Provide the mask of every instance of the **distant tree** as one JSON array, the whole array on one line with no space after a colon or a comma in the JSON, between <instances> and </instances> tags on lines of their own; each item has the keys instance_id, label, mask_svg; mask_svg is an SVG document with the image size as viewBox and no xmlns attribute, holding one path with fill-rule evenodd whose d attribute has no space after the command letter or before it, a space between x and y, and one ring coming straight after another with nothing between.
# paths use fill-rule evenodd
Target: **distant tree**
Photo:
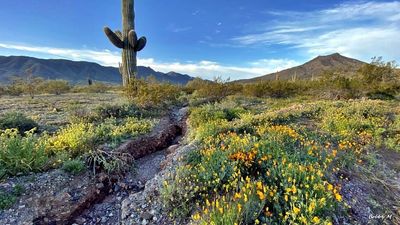
<instances>
[{"instance_id":1,"label":"distant tree","mask_svg":"<svg viewBox=\"0 0 400 225\"><path fill-rule=\"evenodd\" d=\"M71 87L68 81L62 80L47 80L49 81L45 81L41 87L42 91L46 93L58 95L65 93L67 93L71 88Z\"/></svg>"},{"instance_id":2,"label":"distant tree","mask_svg":"<svg viewBox=\"0 0 400 225\"><path fill-rule=\"evenodd\" d=\"M377 82L391 82L397 79L396 69L397 65L395 61L385 62L382 59L382 57L374 57L371 63L370 64L366 64L359 69L359 72L363 80L368 83Z\"/></svg>"},{"instance_id":3,"label":"distant tree","mask_svg":"<svg viewBox=\"0 0 400 225\"><path fill-rule=\"evenodd\" d=\"M194 93L198 97L206 99L210 101L218 101L222 99L227 96L240 92L243 86L234 83L230 83L230 79L223 79L220 77L215 77L213 81L205 80L200 79L202 78L196 78L188 83L186 86L186 91L189 93Z\"/></svg>"},{"instance_id":4,"label":"distant tree","mask_svg":"<svg viewBox=\"0 0 400 225\"><path fill-rule=\"evenodd\" d=\"M10 83L5 87L6 91L6 94L13 96L19 96L23 94L24 92L24 84L23 79L17 76L12 76L8 79L10 79Z\"/></svg>"},{"instance_id":5,"label":"distant tree","mask_svg":"<svg viewBox=\"0 0 400 225\"><path fill-rule=\"evenodd\" d=\"M145 79L147 83L153 83L151 84L158 83L159 83L155 76L151 74L152 75L147 76L146 79Z\"/></svg>"},{"instance_id":6,"label":"distant tree","mask_svg":"<svg viewBox=\"0 0 400 225\"><path fill-rule=\"evenodd\" d=\"M6 94L6 90L5 87L1 86L0 87L0 97Z\"/></svg>"},{"instance_id":7,"label":"distant tree","mask_svg":"<svg viewBox=\"0 0 400 225\"><path fill-rule=\"evenodd\" d=\"M41 86L44 81L41 77L37 77L33 75L33 69L30 68L25 71L25 77L26 78L22 79L22 84L24 88L24 92L26 93L33 99L35 95L38 91L39 87Z\"/></svg>"}]
</instances>

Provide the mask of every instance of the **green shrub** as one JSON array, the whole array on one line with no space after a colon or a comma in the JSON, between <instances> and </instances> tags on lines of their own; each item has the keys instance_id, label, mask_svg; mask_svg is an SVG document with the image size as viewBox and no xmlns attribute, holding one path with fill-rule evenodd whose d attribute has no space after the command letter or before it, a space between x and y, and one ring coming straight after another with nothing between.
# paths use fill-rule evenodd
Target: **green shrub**
<instances>
[{"instance_id":1,"label":"green shrub","mask_svg":"<svg viewBox=\"0 0 400 225\"><path fill-rule=\"evenodd\" d=\"M321 127L325 130L333 134L338 135L342 138L347 139L352 139L357 136L361 132L366 132L371 135L372 135L375 142L379 142L382 138L386 126L390 124L387 111L389 111L387 107L379 101L365 101L361 102L337 102L337 103L327 107L321 116Z\"/></svg>"},{"instance_id":2,"label":"green shrub","mask_svg":"<svg viewBox=\"0 0 400 225\"><path fill-rule=\"evenodd\" d=\"M24 114L16 112L10 112L5 114L0 117L0 129L9 129L16 128L22 134L27 131L31 130L38 127L37 123L31 119L26 117Z\"/></svg>"},{"instance_id":3,"label":"green shrub","mask_svg":"<svg viewBox=\"0 0 400 225\"><path fill-rule=\"evenodd\" d=\"M20 135L17 129L8 129L6 130L0 130L0 177L10 175L12 176L20 174L25 174L32 171L37 172L42 170L48 160L48 158L45 152L45 147L43 143L33 134L33 130L25 133L25 137Z\"/></svg>"},{"instance_id":4,"label":"green shrub","mask_svg":"<svg viewBox=\"0 0 400 225\"><path fill-rule=\"evenodd\" d=\"M64 128L58 131L54 136L49 138L46 145L47 150L51 153L67 151L74 157L82 154L88 151L92 150L99 144L98 141L99 137L96 134L96 129L94 125L89 123L78 123L76 124L71 124Z\"/></svg>"},{"instance_id":5,"label":"green shrub","mask_svg":"<svg viewBox=\"0 0 400 225\"><path fill-rule=\"evenodd\" d=\"M6 94L6 89L2 86L0 86L0 97Z\"/></svg>"},{"instance_id":6,"label":"green shrub","mask_svg":"<svg viewBox=\"0 0 400 225\"><path fill-rule=\"evenodd\" d=\"M384 100L390 100L395 99L395 95L394 97L393 93L389 93L384 91L372 91L374 92L369 92L365 95L370 99L374 99L377 100L375 99Z\"/></svg>"},{"instance_id":7,"label":"green shrub","mask_svg":"<svg viewBox=\"0 0 400 225\"><path fill-rule=\"evenodd\" d=\"M219 101L228 96L236 93L240 93L242 89L242 85L234 83L230 83L228 78L226 81L218 77L212 81L204 80L197 78L191 81L186 85L185 90L189 93L193 93L193 97L196 99L200 99L201 101L208 102ZM194 101L200 101L196 100Z\"/></svg>"},{"instance_id":8,"label":"green shrub","mask_svg":"<svg viewBox=\"0 0 400 225\"><path fill-rule=\"evenodd\" d=\"M47 80L49 81L45 81L40 87L40 91L41 90L46 93L51 94L59 95L65 93L67 93L71 88L71 87L68 81L62 80Z\"/></svg>"},{"instance_id":9,"label":"green shrub","mask_svg":"<svg viewBox=\"0 0 400 225\"><path fill-rule=\"evenodd\" d=\"M170 84L153 82L149 82L144 80L136 80L130 83L127 87L124 88L124 93L127 98L133 103L146 108L158 106L158 107L171 105L176 104L178 99L181 94L181 88L178 86Z\"/></svg>"},{"instance_id":10,"label":"green shrub","mask_svg":"<svg viewBox=\"0 0 400 225\"><path fill-rule=\"evenodd\" d=\"M129 116L134 116L138 109L135 105L128 105L126 104L122 105L118 105L104 104L106 105L101 105L95 108L94 110L94 114L101 119L112 118L123 118Z\"/></svg>"},{"instance_id":11,"label":"green shrub","mask_svg":"<svg viewBox=\"0 0 400 225\"><path fill-rule=\"evenodd\" d=\"M5 192L0 190L0 210L4 210L9 208L16 202L17 198L17 197L21 196L24 191L23 187L19 185L16 185L10 193Z\"/></svg>"},{"instance_id":12,"label":"green shrub","mask_svg":"<svg viewBox=\"0 0 400 225\"><path fill-rule=\"evenodd\" d=\"M13 77L11 83L8 85L7 85L5 89L7 94L11 96L19 96L23 94L25 90L25 88L23 84L22 79L17 77Z\"/></svg>"},{"instance_id":13,"label":"green shrub","mask_svg":"<svg viewBox=\"0 0 400 225\"><path fill-rule=\"evenodd\" d=\"M64 162L62 168L65 171L71 174L76 175L81 174L84 170L85 172L86 167L85 162L81 160L77 159L73 159L75 160L69 160Z\"/></svg>"},{"instance_id":14,"label":"green shrub","mask_svg":"<svg viewBox=\"0 0 400 225\"><path fill-rule=\"evenodd\" d=\"M243 93L248 96L259 97L285 98L293 96L296 94L300 93L304 90L305 84L302 82L295 82L276 80L272 80L274 81L265 81L257 83L244 85L243 89Z\"/></svg>"},{"instance_id":15,"label":"green shrub","mask_svg":"<svg viewBox=\"0 0 400 225\"><path fill-rule=\"evenodd\" d=\"M97 124L81 122L68 125L60 130L52 137L47 138L46 148L49 153L68 152L73 157L79 156L85 153L95 150L98 146L107 142L113 146L120 144L124 140L137 135L149 132L155 122L145 119L139 119L132 117L128 117L124 119L120 120L112 117L103 121L102 123Z\"/></svg>"},{"instance_id":16,"label":"green shrub","mask_svg":"<svg viewBox=\"0 0 400 225\"><path fill-rule=\"evenodd\" d=\"M76 105L78 106L74 106L69 109L69 118L68 118L70 123L89 123L94 122L99 120L99 118L97 114L92 110L85 107L79 106L81 105Z\"/></svg>"}]
</instances>

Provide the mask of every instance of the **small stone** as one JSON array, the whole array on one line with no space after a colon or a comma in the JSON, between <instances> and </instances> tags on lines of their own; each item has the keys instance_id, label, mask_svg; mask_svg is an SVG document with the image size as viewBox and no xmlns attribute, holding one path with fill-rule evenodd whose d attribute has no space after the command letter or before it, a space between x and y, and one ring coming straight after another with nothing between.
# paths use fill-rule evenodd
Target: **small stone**
<instances>
[{"instance_id":1,"label":"small stone","mask_svg":"<svg viewBox=\"0 0 400 225\"><path fill-rule=\"evenodd\" d=\"M145 219L144 219L141 224L143 225L147 225L148 223L149 222Z\"/></svg>"},{"instance_id":2,"label":"small stone","mask_svg":"<svg viewBox=\"0 0 400 225\"><path fill-rule=\"evenodd\" d=\"M150 220L154 217L153 216L152 214L148 212L145 212L141 214L141 218L148 220Z\"/></svg>"},{"instance_id":3,"label":"small stone","mask_svg":"<svg viewBox=\"0 0 400 225\"><path fill-rule=\"evenodd\" d=\"M111 213L107 216L112 217L113 217L113 213Z\"/></svg>"},{"instance_id":4,"label":"small stone","mask_svg":"<svg viewBox=\"0 0 400 225\"><path fill-rule=\"evenodd\" d=\"M153 219L153 221L157 221L158 218L155 216L151 219Z\"/></svg>"}]
</instances>

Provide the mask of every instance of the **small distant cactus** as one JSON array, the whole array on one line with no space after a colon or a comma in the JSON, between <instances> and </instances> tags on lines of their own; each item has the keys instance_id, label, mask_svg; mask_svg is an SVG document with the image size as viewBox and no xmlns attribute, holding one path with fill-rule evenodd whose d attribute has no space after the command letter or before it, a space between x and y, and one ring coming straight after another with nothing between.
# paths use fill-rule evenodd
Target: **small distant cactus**
<instances>
[{"instance_id":1,"label":"small distant cactus","mask_svg":"<svg viewBox=\"0 0 400 225\"><path fill-rule=\"evenodd\" d=\"M123 84L125 86L135 79L137 75L137 60L136 58L137 52L141 51L145 46L147 41L145 36L138 39L136 34L134 20L135 16L134 7L134 0L122 0L122 8L123 28L122 32L118 30L114 32L111 29L107 27L104 28L104 32L111 42L118 48L122 48L122 63L120 63L120 72L122 76Z\"/></svg>"}]
</instances>

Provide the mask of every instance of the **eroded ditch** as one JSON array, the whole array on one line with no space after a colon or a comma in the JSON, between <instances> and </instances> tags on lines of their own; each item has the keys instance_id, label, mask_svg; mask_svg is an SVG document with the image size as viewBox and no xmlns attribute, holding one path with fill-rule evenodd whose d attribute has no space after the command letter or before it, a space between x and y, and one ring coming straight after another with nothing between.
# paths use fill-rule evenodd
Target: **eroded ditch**
<instances>
[{"instance_id":1,"label":"eroded ditch","mask_svg":"<svg viewBox=\"0 0 400 225\"><path fill-rule=\"evenodd\" d=\"M121 223L120 219L122 202L129 195L142 191L146 182L154 177L160 169L160 164L166 159L168 154L178 147L181 138L186 131L187 108L173 110L168 116L163 117L150 133L126 142L114 151L130 154L135 160L136 172L132 171L122 175L111 175L104 173L100 173L94 176L89 172L79 176L71 176L59 171L54 171L28 178L20 178L27 180L22 182L30 182L29 192L23 196L15 206L9 210L2 212L0 219L0 224L117 224Z\"/></svg>"}]
</instances>

